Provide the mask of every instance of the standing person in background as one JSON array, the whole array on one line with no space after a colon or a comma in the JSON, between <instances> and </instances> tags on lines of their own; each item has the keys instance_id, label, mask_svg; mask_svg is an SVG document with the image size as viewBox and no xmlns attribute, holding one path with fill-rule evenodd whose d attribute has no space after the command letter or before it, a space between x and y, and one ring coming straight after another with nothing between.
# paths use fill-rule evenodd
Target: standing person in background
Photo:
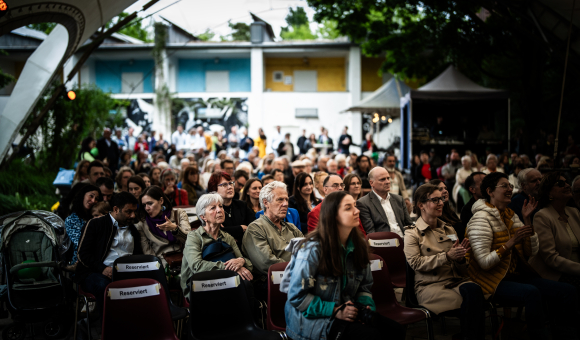
<instances>
[{"instance_id":1,"label":"standing person in background","mask_svg":"<svg viewBox=\"0 0 580 340\"><path fill-rule=\"evenodd\" d=\"M156 132L157 131L153 130L151 131L151 135L148 141L149 147L149 151L151 152L156 151L157 141L155 137Z\"/></svg>"},{"instance_id":2,"label":"standing person in background","mask_svg":"<svg viewBox=\"0 0 580 340\"><path fill-rule=\"evenodd\" d=\"M338 151L343 154L347 156L350 152L349 149L352 144L352 136L347 133L348 128L349 127L345 126L342 132L342 134L339 138L338 145Z\"/></svg>"},{"instance_id":3,"label":"standing person in background","mask_svg":"<svg viewBox=\"0 0 580 340\"><path fill-rule=\"evenodd\" d=\"M280 157L286 155L290 160L294 158L294 148L292 143L290 140L290 133L286 133L283 141L278 145L277 150L279 158Z\"/></svg>"},{"instance_id":4,"label":"standing person in background","mask_svg":"<svg viewBox=\"0 0 580 340\"><path fill-rule=\"evenodd\" d=\"M81 149L79 152L78 160L85 160L89 162L95 161L95 157L98 157L99 152L98 151L95 140L91 137L87 137L82 140L81 145Z\"/></svg>"},{"instance_id":5,"label":"standing person in background","mask_svg":"<svg viewBox=\"0 0 580 340\"><path fill-rule=\"evenodd\" d=\"M304 129L302 130L302 134L299 138L297 142L297 145L299 149L299 153L302 155L307 153L309 148L308 147L307 142L308 140L306 136L306 129Z\"/></svg>"},{"instance_id":6,"label":"standing person in background","mask_svg":"<svg viewBox=\"0 0 580 340\"><path fill-rule=\"evenodd\" d=\"M378 149L372 138L372 132L371 134L370 132L365 135L365 142L364 140L361 144L361 151L363 154L368 151L372 153L377 151Z\"/></svg>"},{"instance_id":7,"label":"standing person in background","mask_svg":"<svg viewBox=\"0 0 580 340\"><path fill-rule=\"evenodd\" d=\"M126 147L126 143L122 135L122 130L120 129L116 129L115 132L115 137L113 137L113 139L117 144L120 152L122 152Z\"/></svg>"},{"instance_id":8,"label":"standing person in background","mask_svg":"<svg viewBox=\"0 0 580 340\"><path fill-rule=\"evenodd\" d=\"M103 162L114 174L118 168L119 159L120 153L119 148L116 142L111 139L111 131L108 127L103 130L103 137L98 140L96 146L99 152L97 158Z\"/></svg>"},{"instance_id":9,"label":"standing person in background","mask_svg":"<svg viewBox=\"0 0 580 340\"><path fill-rule=\"evenodd\" d=\"M134 129L135 128L129 127L128 129L128 133L124 137L126 144L126 150L132 150L135 145L137 141L137 139L134 135L133 137Z\"/></svg>"},{"instance_id":10,"label":"standing person in background","mask_svg":"<svg viewBox=\"0 0 580 340\"><path fill-rule=\"evenodd\" d=\"M188 135L184 132L184 128L181 124L177 126L177 130L172 134L171 139L172 144L176 147L177 150L180 150L186 147L187 147Z\"/></svg>"},{"instance_id":11,"label":"standing person in background","mask_svg":"<svg viewBox=\"0 0 580 340\"><path fill-rule=\"evenodd\" d=\"M280 126L276 126L276 133L272 139L272 143L270 147L273 152L278 156L281 156L277 153L277 149L282 141L284 140L284 136L281 132L281 128Z\"/></svg>"},{"instance_id":12,"label":"standing person in background","mask_svg":"<svg viewBox=\"0 0 580 340\"><path fill-rule=\"evenodd\" d=\"M138 137L136 142L134 145L134 152L136 153L141 151L141 152L145 151L149 151L149 146L147 142L147 140L146 133L144 133Z\"/></svg>"},{"instance_id":13,"label":"standing person in background","mask_svg":"<svg viewBox=\"0 0 580 340\"><path fill-rule=\"evenodd\" d=\"M230 148L233 149L238 148L239 146L239 141L238 130L237 126L232 126L230 130L231 131L228 135L228 143Z\"/></svg>"},{"instance_id":14,"label":"standing person in background","mask_svg":"<svg viewBox=\"0 0 580 340\"><path fill-rule=\"evenodd\" d=\"M244 126L239 130L241 130L242 136L239 143L240 149L244 151L246 153L246 157L251 151L255 144L253 139L248 136L248 132L247 128Z\"/></svg>"},{"instance_id":15,"label":"standing person in background","mask_svg":"<svg viewBox=\"0 0 580 340\"><path fill-rule=\"evenodd\" d=\"M321 144L325 144L326 146L326 153L329 154L334 150L334 147L332 138L329 137L328 133L329 133L327 129L323 127L321 128L322 132L322 133L319 138L319 143Z\"/></svg>"},{"instance_id":16,"label":"standing person in background","mask_svg":"<svg viewBox=\"0 0 580 340\"><path fill-rule=\"evenodd\" d=\"M387 155L384 160L383 165L390 175L391 179L391 188L390 193L402 196L405 201L406 206L409 213L411 212L412 207L408 192L407 191L402 173L396 169L396 157L393 155Z\"/></svg>"},{"instance_id":17,"label":"standing person in background","mask_svg":"<svg viewBox=\"0 0 580 340\"><path fill-rule=\"evenodd\" d=\"M255 140L255 146L259 149L259 153L258 157L263 158L266 156L267 138L262 128L259 128L258 131L259 135Z\"/></svg>"}]
</instances>

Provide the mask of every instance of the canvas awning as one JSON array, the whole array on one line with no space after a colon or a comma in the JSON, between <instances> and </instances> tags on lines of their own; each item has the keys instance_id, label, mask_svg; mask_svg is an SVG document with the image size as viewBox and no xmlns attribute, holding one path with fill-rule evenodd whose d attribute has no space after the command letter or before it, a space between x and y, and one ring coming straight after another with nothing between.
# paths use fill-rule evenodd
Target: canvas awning
<instances>
[{"instance_id":1,"label":"canvas awning","mask_svg":"<svg viewBox=\"0 0 580 340\"><path fill-rule=\"evenodd\" d=\"M491 99L506 99L510 96L508 91L486 88L475 83L461 73L451 64L444 72L430 82L416 90L411 90L411 99L442 100L468 100Z\"/></svg>"},{"instance_id":2,"label":"canvas awning","mask_svg":"<svg viewBox=\"0 0 580 340\"><path fill-rule=\"evenodd\" d=\"M350 111L366 113L388 113L394 117L398 117L400 114L400 97L402 97L409 93L410 89L405 83L399 80L393 78L375 91L368 97L363 100L357 105L350 108L344 111Z\"/></svg>"}]
</instances>

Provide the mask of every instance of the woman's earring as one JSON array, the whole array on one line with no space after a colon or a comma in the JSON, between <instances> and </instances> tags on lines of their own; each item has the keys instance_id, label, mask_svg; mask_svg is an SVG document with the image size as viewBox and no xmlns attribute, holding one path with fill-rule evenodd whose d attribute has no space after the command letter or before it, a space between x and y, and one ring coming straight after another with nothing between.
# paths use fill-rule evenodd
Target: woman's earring
<instances>
[{"instance_id":1,"label":"woman's earring","mask_svg":"<svg viewBox=\"0 0 580 340\"><path fill-rule=\"evenodd\" d=\"M165 206L162 206L162 211L165 211L166 210Z\"/></svg>"}]
</instances>

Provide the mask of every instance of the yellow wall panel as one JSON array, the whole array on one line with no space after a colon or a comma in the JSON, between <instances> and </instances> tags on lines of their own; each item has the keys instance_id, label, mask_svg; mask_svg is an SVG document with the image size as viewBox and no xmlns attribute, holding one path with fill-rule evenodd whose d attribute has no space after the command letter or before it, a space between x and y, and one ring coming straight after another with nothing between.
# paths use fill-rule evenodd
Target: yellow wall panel
<instances>
[{"instance_id":1,"label":"yellow wall panel","mask_svg":"<svg viewBox=\"0 0 580 340\"><path fill-rule=\"evenodd\" d=\"M385 58L377 58L361 57L361 91L365 92L369 92L377 90L383 84L382 80L382 76L379 76L379 70Z\"/></svg>"},{"instance_id":2,"label":"yellow wall panel","mask_svg":"<svg viewBox=\"0 0 580 340\"><path fill-rule=\"evenodd\" d=\"M285 85L284 82L273 82L273 73L276 71L282 71L285 76L292 76L294 81L294 70L308 70L317 71L317 91L322 92L327 92L346 91L346 71L344 58L308 58L306 64L304 58L266 58L265 63L265 88L274 91L293 91L293 84Z\"/></svg>"}]
</instances>

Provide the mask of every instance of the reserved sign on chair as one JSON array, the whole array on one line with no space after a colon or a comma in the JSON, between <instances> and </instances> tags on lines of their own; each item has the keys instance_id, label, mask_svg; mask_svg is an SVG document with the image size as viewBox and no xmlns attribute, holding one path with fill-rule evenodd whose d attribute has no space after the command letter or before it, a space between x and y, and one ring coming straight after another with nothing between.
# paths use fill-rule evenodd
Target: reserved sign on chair
<instances>
[{"instance_id":1,"label":"reserved sign on chair","mask_svg":"<svg viewBox=\"0 0 580 340\"><path fill-rule=\"evenodd\" d=\"M381 270L383 266L383 262L377 259L376 260L372 260L370 261L370 265L371 271L377 271Z\"/></svg>"},{"instance_id":2,"label":"reserved sign on chair","mask_svg":"<svg viewBox=\"0 0 580 340\"><path fill-rule=\"evenodd\" d=\"M378 240L370 239L368 240L371 247L398 247L400 244L398 238L393 238L395 239L388 239Z\"/></svg>"},{"instance_id":3,"label":"reserved sign on chair","mask_svg":"<svg viewBox=\"0 0 580 340\"><path fill-rule=\"evenodd\" d=\"M239 276L234 276L236 277L231 277L227 278L211 280L199 281L191 281L193 292L199 292L208 291L221 290L233 288L239 286L240 280Z\"/></svg>"},{"instance_id":4,"label":"reserved sign on chair","mask_svg":"<svg viewBox=\"0 0 580 340\"><path fill-rule=\"evenodd\" d=\"M138 263L117 263L116 267L115 267L118 272L132 272L147 271L158 270L159 268L159 262L155 261L154 262Z\"/></svg>"},{"instance_id":5,"label":"reserved sign on chair","mask_svg":"<svg viewBox=\"0 0 580 340\"><path fill-rule=\"evenodd\" d=\"M159 295L160 284L154 284L152 285L135 287L123 288L110 288L107 295L112 299L110 300L131 299L140 298L152 296Z\"/></svg>"},{"instance_id":6,"label":"reserved sign on chair","mask_svg":"<svg viewBox=\"0 0 580 340\"><path fill-rule=\"evenodd\" d=\"M272 277L271 275L272 283L278 285L280 284L282 280L284 275L284 271L272 271Z\"/></svg>"}]
</instances>

